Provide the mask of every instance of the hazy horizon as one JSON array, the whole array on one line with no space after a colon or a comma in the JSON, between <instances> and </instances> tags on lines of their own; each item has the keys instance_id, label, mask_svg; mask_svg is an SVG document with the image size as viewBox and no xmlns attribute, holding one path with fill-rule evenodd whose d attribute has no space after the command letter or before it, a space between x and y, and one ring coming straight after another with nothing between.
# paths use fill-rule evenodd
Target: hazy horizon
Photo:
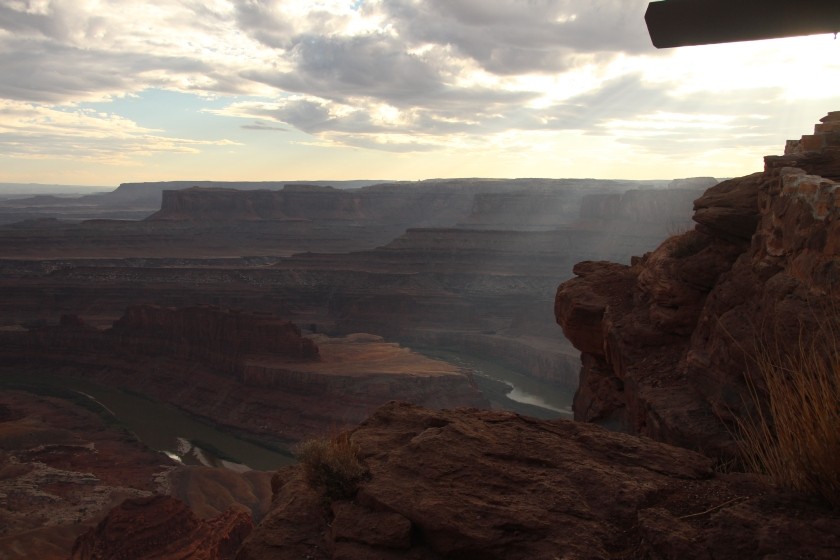
<instances>
[{"instance_id":1,"label":"hazy horizon","mask_svg":"<svg viewBox=\"0 0 840 560\"><path fill-rule=\"evenodd\" d=\"M241 183L245 184L262 183L310 183L327 184L332 183L338 188L354 188L350 186L342 186L343 183L368 183L372 185L380 184L425 182L457 180L471 181L476 180L501 181L515 181L528 179L545 180L563 180L620 181L655 182L659 183L671 180L690 179L696 177L677 177L662 179L645 178L641 179L632 179L622 178L604 179L593 177L428 177L430 178L408 180L400 179L367 179L363 178L343 179L287 179L241 180L230 179L226 180L204 179L165 179L158 181L124 181L115 185L91 185L40 183L0 182L0 198L11 195L74 194L92 194L110 192L125 184L150 184L176 182L215 183ZM716 177L718 181L726 179L725 177Z\"/></svg>"},{"instance_id":2,"label":"hazy horizon","mask_svg":"<svg viewBox=\"0 0 840 560\"><path fill-rule=\"evenodd\" d=\"M569 1L373 0L303 2L298 0L111 2L107 7L93 0L18 0L0 5L0 72L0 182L113 186L123 183L211 178L218 181L345 180L374 175L403 180L476 177L543 177L656 180L698 176L735 177L762 169L762 156L781 153L786 139L798 138L826 113L840 108L840 44L830 35L661 50L652 47L642 18L648 0Z\"/></svg>"}]
</instances>

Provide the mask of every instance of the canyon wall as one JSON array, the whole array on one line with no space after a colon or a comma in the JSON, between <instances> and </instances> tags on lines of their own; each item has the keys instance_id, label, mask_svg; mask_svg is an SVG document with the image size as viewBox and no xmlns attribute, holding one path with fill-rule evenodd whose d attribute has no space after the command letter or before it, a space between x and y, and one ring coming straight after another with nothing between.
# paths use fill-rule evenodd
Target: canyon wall
<instances>
[{"instance_id":1,"label":"canyon wall","mask_svg":"<svg viewBox=\"0 0 840 560\"><path fill-rule=\"evenodd\" d=\"M627 221L635 223L671 225L674 230L686 224L690 215L691 202L701 194L707 187L696 187L693 182L675 189L634 189L623 193L595 194L585 196L581 202L580 215L583 220Z\"/></svg>"},{"instance_id":2,"label":"canyon wall","mask_svg":"<svg viewBox=\"0 0 840 560\"><path fill-rule=\"evenodd\" d=\"M108 334L115 338L114 345L126 346L129 351L136 353L170 353L180 358L202 361L209 365L237 373L243 361L250 355L279 355L290 361L318 361L318 347L311 340L301 336L301 331L292 323L268 314L247 313L206 306L176 309L150 305L136 305L128 308L120 319L115 322Z\"/></svg>"},{"instance_id":3,"label":"canyon wall","mask_svg":"<svg viewBox=\"0 0 840 560\"><path fill-rule=\"evenodd\" d=\"M567 337L582 353L583 366L574 405L576 419L600 424L725 457L735 456L730 434L735 417L744 415L752 402L746 380L761 383L754 370L756 356L769 346L783 353L799 347L831 324L831 313L840 302L833 288L840 279L840 201L837 188L840 177L840 113L830 113L816 128L814 135L789 143L784 156L767 156L764 172L719 183L694 202L696 228L668 239L654 251L632 261L629 266L600 262L583 262L574 267L576 278L562 284L556 294L555 314Z\"/></svg>"},{"instance_id":4,"label":"canyon wall","mask_svg":"<svg viewBox=\"0 0 840 560\"><path fill-rule=\"evenodd\" d=\"M238 431L248 432L283 444L359 422L384 402L395 399L436 407L482 406L487 404L466 370L425 357L371 335L355 335L337 339L320 336L318 344L302 336L295 326L271 316L218 309L207 306L177 310L145 305L132 307L109 329L98 330L74 316L64 316L60 325L0 331L0 353L7 365L18 370L57 371L56 375L78 376L108 386L131 389Z\"/></svg>"}]
</instances>

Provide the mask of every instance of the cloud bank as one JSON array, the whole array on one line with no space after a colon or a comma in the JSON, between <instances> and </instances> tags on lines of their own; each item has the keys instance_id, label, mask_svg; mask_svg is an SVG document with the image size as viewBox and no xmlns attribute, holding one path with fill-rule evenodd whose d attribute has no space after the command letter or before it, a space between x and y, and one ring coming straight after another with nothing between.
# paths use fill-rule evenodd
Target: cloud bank
<instances>
[{"instance_id":1,"label":"cloud bank","mask_svg":"<svg viewBox=\"0 0 840 560\"><path fill-rule=\"evenodd\" d=\"M215 118L228 117L232 129L257 133L295 131L310 136L312 144L406 153L498 146L539 133L609 138L612 146L660 156L686 157L707 145L764 148L777 145L779 130L770 124L802 107L824 113L836 100L840 61L837 46L807 40L717 47L661 52L651 47L642 19L648 0L355 0L156 0L7 0L0 4L0 81L0 142L9 157L85 157L125 163L159 150L200 151L205 144L235 144L221 128L215 140L172 137L165 131L148 129L116 113L85 110L86 103L115 101L153 89L194 93L199 98L225 99L225 107L206 110ZM797 86L806 80L826 88Z\"/></svg>"}]
</instances>

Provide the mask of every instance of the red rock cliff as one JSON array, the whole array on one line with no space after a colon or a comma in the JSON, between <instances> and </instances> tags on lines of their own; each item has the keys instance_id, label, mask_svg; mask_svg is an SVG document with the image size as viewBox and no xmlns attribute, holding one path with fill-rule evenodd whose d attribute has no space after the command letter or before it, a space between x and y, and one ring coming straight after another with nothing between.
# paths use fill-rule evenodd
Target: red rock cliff
<instances>
[{"instance_id":1,"label":"red rock cliff","mask_svg":"<svg viewBox=\"0 0 840 560\"><path fill-rule=\"evenodd\" d=\"M696 228L668 239L656 250L632 261L630 266L599 262L582 262L573 269L577 277L559 286L555 302L555 317L570 340L582 353L581 379L574 403L575 418L724 456L734 452L726 427L748 401L744 374L757 344L779 341L784 345L817 334L826 309L837 309L838 295L830 290L840 279L840 148L840 111L824 117L813 135L788 144L785 155L765 157L765 171L716 185L694 202Z\"/></svg>"},{"instance_id":2,"label":"red rock cliff","mask_svg":"<svg viewBox=\"0 0 840 560\"><path fill-rule=\"evenodd\" d=\"M177 309L150 305L137 305L127 308L123 316L115 322L109 333L121 346L130 346L132 350L147 353L172 353L179 357L202 361L235 372L241 369L241 362L247 356L267 354L284 356L288 360L309 361L318 360L318 348L312 340L302 337L299 329L292 323L268 314L249 313L223 309L211 306L200 306Z\"/></svg>"}]
</instances>

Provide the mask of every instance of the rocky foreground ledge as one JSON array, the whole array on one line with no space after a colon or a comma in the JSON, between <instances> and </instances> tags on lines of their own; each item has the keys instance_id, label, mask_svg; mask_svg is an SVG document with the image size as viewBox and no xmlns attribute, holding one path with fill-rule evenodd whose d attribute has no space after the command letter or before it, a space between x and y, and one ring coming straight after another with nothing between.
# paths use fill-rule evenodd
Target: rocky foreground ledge
<instances>
[{"instance_id":1,"label":"rocky foreground ledge","mask_svg":"<svg viewBox=\"0 0 840 560\"><path fill-rule=\"evenodd\" d=\"M479 559L483 560L624 559L723 560L807 558L833 560L840 554L840 512L832 512L797 495L780 493L754 475L715 472L713 460L697 453L639 437L608 431L595 425L564 420L540 421L508 412L468 409L435 411L395 401L383 406L349 436L368 472L352 499L335 499L307 479L301 466L289 467L274 475L272 509L248 535L249 523L234 511L200 522L172 498L136 499L123 504L76 542L73 560L133 559L132 551L142 550L145 558L207 560L388 560Z\"/></svg>"},{"instance_id":2,"label":"rocky foreground ledge","mask_svg":"<svg viewBox=\"0 0 840 560\"><path fill-rule=\"evenodd\" d=\"M453 558L493 560L538 559L671 558L675 559L836 558L840 550L840 517L795 497L776 494L755 476L715 473L712 460L694 452L637 437L607 431L594 425L561 420L539 421L507 412L479 410L433 411L402 403L392 403L380 409L350 436L369 470L369 480L362 483L354 500L329 500L305 481L299 468L293 467L276 475L274 508L254 531L239 552L238 560Z\"/></svg>"}]
</instances>

